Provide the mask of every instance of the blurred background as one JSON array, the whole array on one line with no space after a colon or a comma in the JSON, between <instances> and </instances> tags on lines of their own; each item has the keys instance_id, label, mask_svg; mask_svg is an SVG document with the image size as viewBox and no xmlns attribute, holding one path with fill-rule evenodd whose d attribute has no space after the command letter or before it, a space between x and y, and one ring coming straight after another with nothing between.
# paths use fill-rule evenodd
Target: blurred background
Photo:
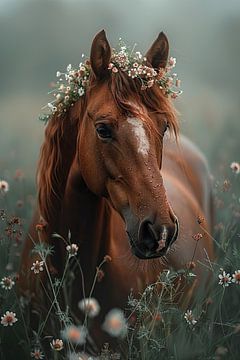
<instances>
[{"instance_id":1,"label":"blurred background","mask_svg":"<svg viewBox=\"0 0 240 360\"><path fill-rule=\"evenodd\" d=\"M137 43L140 51L144 53L162 29L168 35L171 49L170 54L178 59L176 70L182 82L183 95L175 103L179 111L182 131L198 144L208 158L213 173L217 174L219 166L223 168L232 162L240 160L240 118L240 95L239 91L240 79L240 1L200 0L120 0L0 0L0 67L1 75L0 98L0 177L6 180L12 177L17 168L22 169L28 179L34 180L37 159L44 132L44 124L37 119L42 107L48 102L47 92L50 82L55 80L56 71L65 69L68 64L78 65L81 60L81 54L89 54L92 40L96 32L104 28L112 46L117 46L119 36L130 44Z\"/></svg>"}]
</instances>

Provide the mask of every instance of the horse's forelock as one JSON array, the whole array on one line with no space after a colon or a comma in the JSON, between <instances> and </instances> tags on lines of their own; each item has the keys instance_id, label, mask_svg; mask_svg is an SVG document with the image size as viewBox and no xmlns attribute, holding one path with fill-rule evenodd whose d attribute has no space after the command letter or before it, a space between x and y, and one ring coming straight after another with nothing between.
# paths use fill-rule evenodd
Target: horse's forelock
<instances>
[{"instance_id":1,"label":"horse's forelock","mask_svg":"<svg viewBox=\"0 0 240 360\"><path fill-rule=\"evenodd\" d=\"M110 81L110 88L113 96L119 108L124 111L128 112L135 116L141 115L141 105L138 109L135 105L136 104L144 105L153 112L159 113L163 114L166 118L168 122L170 131L174 133L177 138L178 134L178 124L177 113L170 99L163 94L162 90L155 85L151 88L146 90L141 90L141 84L136 81L135 79L131 79L128 75L120 71L112 75ZM156 126L149 116L145 116L146 121L146 125L154 132L158 132ZM129 99L136 100L133 102L129 101Z\"/></svg>"}]
</instances>

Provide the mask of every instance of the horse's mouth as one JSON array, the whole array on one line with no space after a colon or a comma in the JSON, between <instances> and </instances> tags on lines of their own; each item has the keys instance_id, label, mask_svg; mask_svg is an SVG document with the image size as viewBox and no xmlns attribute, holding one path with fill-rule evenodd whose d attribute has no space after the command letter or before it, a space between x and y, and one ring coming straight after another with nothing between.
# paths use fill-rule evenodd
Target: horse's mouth
<instances>
[{"instance_id":1,"label":"horse's mouth","mask_svg":"<svg viewBox=\"0 0 240 360\"><path fill-rule=\"evenodd\" d=\"M156 245L153 249L146 249L146 245L142 242L138 243L134 242L130 234L128 232L128 235L133 255L134 255L140 259L150 259L159 258L164 256L168 253L170 249L173 244L177 239L179 231L179 223L177 218L176 217L175 224L175 231L171 239L170 240L166 240L165 246L159 247L157 242Z\"/></svg>"}]
</instances>

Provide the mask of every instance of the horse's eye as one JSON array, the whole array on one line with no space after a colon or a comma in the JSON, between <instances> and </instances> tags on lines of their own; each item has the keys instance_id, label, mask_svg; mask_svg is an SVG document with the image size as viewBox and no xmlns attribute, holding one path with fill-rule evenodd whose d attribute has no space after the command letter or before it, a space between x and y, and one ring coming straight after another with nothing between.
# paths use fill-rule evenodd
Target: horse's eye
<instances>
[{"instance_id":1,"label":"horse's eye","mask_svg":"<svg viewBox=\"0 0 240 360\"><path fill-rule=\"evenodd\" d=\"M99 137L103 139L111 139L112 137L112 133L111 129L108 125L101 123L103 124L99 124L96 126L96 130Z\"/></svg>"}]
</instances>

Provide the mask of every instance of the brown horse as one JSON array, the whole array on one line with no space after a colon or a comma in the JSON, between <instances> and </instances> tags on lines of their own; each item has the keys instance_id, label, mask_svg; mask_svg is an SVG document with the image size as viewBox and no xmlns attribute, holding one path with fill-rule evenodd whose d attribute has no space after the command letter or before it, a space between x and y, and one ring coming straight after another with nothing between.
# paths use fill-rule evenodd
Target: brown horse
<instances>
[{"instance_id":1,"label":"brown horse","mask_svg":"<svg viewBox=\"0 0 240 360\"><path fill-rule=\"evenodd\" d=\"M38 208L30 230L31 238L37 239L35 228L40 216L46 221L47 225L41 233L42 240L54 246L55 251L51 259L51 265L60 275L63 270L66 254L66 246L60 238L52 238L51 233L58 233L65 237L71 230L71 241L79 245L79 258L84 274L86 291L88 295L98 265L107 253L113 260L104 267L105 275L101 283L97 284L94 293L101 305L103 314L113 307L124 308L131 288L136 295L149 284L156 280L160 272L167 268L182 269L194 258L196 278L195 287L207 280L201 263L213 257L212 243L208 233L212 222L211 213L212 205L210 176L204 158L195 146L185 138L180 137L179 144L164 135L168 128L177 136L178 124L175 111L169 98L165 96L160 88L155 85L143 92L139 83L122 72L111 74L108 68L112 52L103 30L93 40L90 59L92 72L89 86L86 95L78 100L66 113L53 115L46 128L45 139L41 152L38 170L38 185L39 195ZM155 69L164 68L167 62L169 49L168 40L161 32L146 54L147 62ZM20 285L23 290L35 291L35 278L30 271L33 260L30 255L33 244L29 236L25 243L22 258ZM207 230L197 247L193 235L200 232L197 216L204 219L201 225ZM74 284L74 297L77 303L82 297L80 274ZM189 296L186 289L184 297Z\"/></svg>"}]
</instances>

